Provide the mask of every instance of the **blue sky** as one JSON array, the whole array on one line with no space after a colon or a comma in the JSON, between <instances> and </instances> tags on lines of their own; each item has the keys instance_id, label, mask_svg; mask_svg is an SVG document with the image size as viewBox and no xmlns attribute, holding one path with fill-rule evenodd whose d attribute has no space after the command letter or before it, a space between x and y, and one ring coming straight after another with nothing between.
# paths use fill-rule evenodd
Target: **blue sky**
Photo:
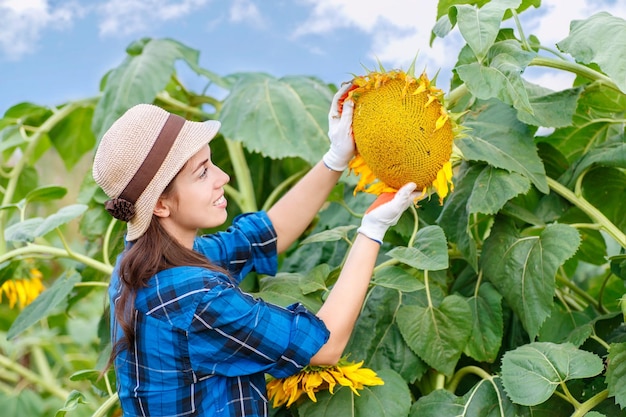
<instances>
[{"instance_id":1,"label":"blue sky","mask_svg":"<svg viewBox=\"0 0 626 417\"><path fill-rule=\"evenodd\" d=\"M51 106L97 94L100 77L123 61L127 44L142 37L172 38L200 51L200 65L223 76L242 71L262 71L277 76L302 74L316 76L329 83L339 83L350 78L351 73L363 73L362 65L373 68L378 58L386 68L397 67L406 69L418 50L417 70L425 68L431 76L440 68L438 86L447 91L447 83L461 43L457 30L444 39L436 39L431 49L428 43L431 29L435 22L437 1L433 0L76 0L0 0L0 115L13 105L25 101ZM582 19L602 9L626 19L626 0L542 0L542 8L521 14L526 34L536 34L544 44L551 46L568 35L570 20ZM533 81L559 89L572 81L549 73L529 74ZM194 86L194 80L189 74L188 85Z\"/></svg>"}]
</instances>

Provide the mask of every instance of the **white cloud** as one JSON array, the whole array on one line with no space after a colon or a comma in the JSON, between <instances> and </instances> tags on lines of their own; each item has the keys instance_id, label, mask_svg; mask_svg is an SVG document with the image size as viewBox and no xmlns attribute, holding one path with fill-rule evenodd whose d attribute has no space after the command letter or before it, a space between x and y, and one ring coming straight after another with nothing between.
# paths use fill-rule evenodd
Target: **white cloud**
<instances>
[{"instance_id":1,"label":"white cloud","mask_svg":"<svg viewBox=\"0 0 626 417\"><path fill-rule=\"evenodd\" d=\"M0 49L10 60L17 60L24 55L33 51L42 35L43 31L51 28L56 29L63 29L70 26L74 18L83 14L81 9L75 2L67 2L63 5L52 7L47 0L0 0L0 15L2 19L0 26Z\"/></svg>"},{"instance_id":2,"label":"white cloud","mask_svg":"<svg viewBox=\"0 0 626 417\"><path fill-rule=\"evenodd\" d=\"M379 60L386 66L406 69L418 51L416 71L421 71L425 66L429 75L433 76L438 69L442 71L437 85L444 86L464 42L457 27L444 38L435 38L432 48L429 44L431 31L436 21L437 1L393 0L366 2L359 0L300 0L301 3L311 5L312 9L310 17L294 32L293 36L326 35L341 29L356 29L364 33L363 42L370 42L370 58ZM521 14L522 25L526 35L535 34L545 46L554 48L556 43L568 36L570 21L584 19L600 11L606 11L616 16L626 18L626 0L544 0L538 10L533 8ZM571 87L571 79L548 73L533 73L530 78L535 82L544 85ZM511 20L506 26L514 25Z\"/></svg>"},{"instance_id":3,"label":"white cloud","mask_svg":"<svg viewBox=\"0 0 626 417\"><path fill-rule=\"evenodd\" d=\"M541 15L533 14L528 18L524 20L525 14L521 15L523 26L527 36L533 34L537 36L543 45L554 48L555 44L568 36L571 21L585 19L598 12L605 11L615 16L619 17L626 18L626 0L607 1L599 0L568 0L567 2L560 0L543 0L540 9Z\"/></svg>"},{"instance_id":4,"label":"white cloud","mask_svg":"<svg viewBox=\"0 0 626 417\"><path fill-rule=\"evenodd\" d=\"M236 23L247 23L257 27L265 27L265 22L257 6L251 0L235 0L230 8L229 15L230 21Z\"/></svg>"},{"instance_id":5,"label":"white cloud","mask_svg":"<svg viewBox=\"0 0 626 417\"><path fill-rule=\"evenodd\" d=\"M436 21L436 1L390 0L372 2L365 2L361 0L301 0L313 6L311 16L294 32L295 37L316 34L324 34L335 30L349 28L359 30L371 38L370 56L373 60L378 59L385 65L407 69L415 56L419 51L416 70L421 70L420 65L428 67L429 73L445 66L451 66L455 62L456 54L451 55L446 53L445 48L438 46L433 49L429 46L430 32ZM448 42L456 42L457 38L451 38Z\"/></svg>"},{"instance_id":6,"label":"white cloud","mask_svg":"<svg viewBox=\"0 0 626 417\"><path fill-rule=\"evenodd\" d=\"M208 0L109 0L97 8L102 17L99 27L100 35L127 35L144 31L153 23L176 19L187 15L206 4Z\"/></svg>"}]
</instances>

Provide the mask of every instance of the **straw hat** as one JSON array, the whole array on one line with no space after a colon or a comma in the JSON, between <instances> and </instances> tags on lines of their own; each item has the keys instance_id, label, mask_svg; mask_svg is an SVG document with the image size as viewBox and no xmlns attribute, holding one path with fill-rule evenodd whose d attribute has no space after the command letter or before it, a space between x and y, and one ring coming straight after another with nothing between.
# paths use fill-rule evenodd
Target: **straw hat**
<instances>
[{"instance_id":1,"label":"straw hat","mask_svg":"<svg viewBox=\"0 0 626 417\"><path fill-rule=\"evenodd\" d=\"M115 217L128 223L127 240L134 241L145 233L152 218L154 208L163 191L182 168L186 162L216 135L220 127L220 121L195 122L186 120L151 104L139 104L126 111L105 133L96 151L93 167L93 176L96 182L111 199L106 202L105 207Z\"/></svg>"}]
</instances>

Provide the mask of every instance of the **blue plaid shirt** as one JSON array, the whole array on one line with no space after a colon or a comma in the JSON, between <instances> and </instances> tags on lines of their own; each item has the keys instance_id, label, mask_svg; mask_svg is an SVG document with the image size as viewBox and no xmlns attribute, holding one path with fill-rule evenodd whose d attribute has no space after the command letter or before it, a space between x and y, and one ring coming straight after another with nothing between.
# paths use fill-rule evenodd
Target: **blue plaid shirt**
<instances>
[{"instance_id":1,"label":"blue plaid shirt","mask_svg":"<svg viewBox=\"0 0 626 417\"><path fill-rule=\"evenodd\" d=\"M278 377L289 376L301 370L328 339L329 333L322 321L299 304L284 308L266 303L243 292L226 276L200 267L177 267L160 272L150 279L147 287L139 291L136 298L134 315L136 342L130 349L120 352L115 361L118 390L124 416L268 416L264 373ZM239 216L228 231L196 238L194 249L204 254L213 262L227 269L237 283L252 269L262 274L275 274L277 269L276 235L267 214L260 212ZM113 311L118 293L119 279L116 267L112 277L109 294ZM113 340L119 329L112 320Z\"/></svg>"}]
</instances>

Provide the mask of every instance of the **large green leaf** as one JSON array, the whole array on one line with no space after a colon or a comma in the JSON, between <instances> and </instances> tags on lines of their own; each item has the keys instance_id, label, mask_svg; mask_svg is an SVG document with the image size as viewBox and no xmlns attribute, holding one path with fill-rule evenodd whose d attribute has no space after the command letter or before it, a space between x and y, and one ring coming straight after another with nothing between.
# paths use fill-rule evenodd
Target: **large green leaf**
<instances>
[{"instance_id":1,"label":"large green leaf","mask_svg":"<svg viewBox=\"0 0 626 417\"><path fill-rule=\"evenodd\" d=\"M529 180L520 174L515 172L511 173L504 170L495 168L491 166L485 166L482 171L476 179L473 190L468 202L470 214L475 213L495 214L511 199L517 195L525 193L529 190L530 186Z\"/></svg>"},{"instance_id":2,"label":"large green leaf","mask_svg":"<svg viewBox=\"0 0 626 417\"><path fill-rule=\"evenodd\" d=\"M475 385L461 398L446 390L436 390L421 398L413 404L409 417L479 417L493 417L512 416L516 415L516 407L505 394L500 378L482 379Z\"/></svg>"},{"instance_id":3,"label":"large green leaf","mask_svg":"<svg viewBox=\"0 0 626 417\"><path fill-rule=\"evenodd\" d=\"M269 276L265 277L260 280L260 291L255 295L268 302L284 306L300 302L310 310L315 312L321 307L321 303L317 297L311 296L305 296L300 286L301 282L305 280L306 276L296 273L280 273L273 276Z\"/></svg>"},{"instance_id":4,"label":"large green leaf","mask_svg":"<svg viewBox=\"0 0 626 417\"><path fill-rule=\"evenodd\" d=\"M472 332L464 351L465 354L481 362L494 362L498 354L501 345L503 334L503 324L502 297L490 283L483 283L480 287L478 293L469 299L469 305L472 311Z\"/></svg>"},{"instance_id":5,"label":"large green leaf","mask_svg":"<svg viewBox=\"0 0 626 417\"><path fill-rule=\"evenodd\" d=\"M54 284L39 295L32 303L25 307L12 324L7 334L7 339L12 339L40 320L48 316L60 303L64 301L73 289L76 283L81 280L81 276L74 270L69 269L53 283Z\"/></svg>"},{"instance_id":6,"label":"large green leaf","mask_svg":"<svg viewBox=\"0 0 626 417\"><path fill-rule=\"evenodd\" d=\"M437 222L443 229L448 240L456 245L459 251L463 254L464 258L472 267L476 272L478 269L477 245L470 231L470 215L468 202L474 190L474 186L479 175L482 171L482 166L477 165L471 166L464 163L455 178L455 190L446 200Z\"/></svg>"},{"instance_id":7,"label":"large green leaf","mask_svg":"<svg viewBox=\"0 0 626 417\"><path fill-rule=\"evenodd\" d=\"M67 170L71 170L82 157L85 154L93 149L96 141L91 127L94 110L93 107L78 107L53 127L49 133L50 140L60 156Z\"/></svg>"},{"instance_id":8,"label":"large green leaf","mask_svg":"<svg viewBox=\"0 0 626 417\"><path fill-rule=\"evenodd\" d=\"M278 79L269 75L257 73L247 75L239 79L224 102L220 116L223 134L230 139L243 142L244 146L250 150L274 159L290 157L299 157L312 164L317 162L330 145L326 132L328 127L327 119L332 93L326 84L314 78L308 77L286 77Z\"/></svg>"},{"instance_id":9,"label":"large green leaf","mask_svg":"<svg viewBox=\"0 0 626 417\"><path fill-rule=\"evenodd\" d=\"M446 239L443 230L438 226L428 226L419 230L416 235L414 247L395 247L386 254L395 259L416 269L433 271L447 269L449 264Z\"/></svg>"},{"instance_id":10,"label":"large green leaf","mask_svg":"<svg viewBox=\"0 0 626 417\"><path fill-rule=\"evenodd\" d=\"M389 369L377 370L378 376L384 381L384 385L374 386L366 386L356 395L347 387L335 388L334 394L330 394L327 390L316 394L317 402L307 400L298 407L298 417L336 417L340 416L361 417L392 417L407 416L411 403L411 395L405 381L396 373Z\"/></svg>"},{"instance_id":11,"label":"large green leaf","mask_svg":"<svg viewBox=\"0 0 626 417\"><path fill-rule=\"evenodd\" d=\"M577 311L566 311L557 304L555 304L550 315L543 324L540 329L538 336L538 341L558 343L569 342L578 347L584 343L593 331L593 327L588 316L581 312Z\"/></svg>"},{"instance_id":12,"label":"large green leaf","mask_svg":"<svg viewBox=\"0 0 626 417\"><path fill-rule=\"evenodd\" d=\"M464 157L470 160L484 161L493 166L512 172L516 172L526 177L542 192L547 194L549 191L544 168L533 142L532 135L527 126L518 121L515 110L495 100L490 100L486 102L479 102L462 124L471 129L466 137L458 139L456 143L463 153Z\"/></svg>"},{"instance_id":13,"label":"large green leaf","mask_svg":"<svg viewBox=\"0 0 626 417\"><path fill-rule=\"evenodd\" d=\"M571 344L557 344L546 342L537 342L522 346L505 354L502 360L502 380L508 396L515 402L519 404L530 406L542 403L552 396L558 385L570 380L592 377L599 374L603 369L602 358L590 352L580 350Z\"/></svg>"},{"instance_id":14,"label":"large green leaf","mask_svg":"<svg viewBox=\"0 0 626 417\"><path fill-rule=\"evenodd\" d=\"M39 217L30 218L20 222L12 224L4 230L4 237L7 242L32 242L36 236L36 230L43 222L45 220Z\"/></svg>"},{"instance_id":15,"label":"large green leaf","mask_svg":"<svg viewBox=\"0 0 626 417\"><path fill-rule=\"evenodd\" d=\"M424 284L404 269L394 266L390 267L386 267L376 271L371 284L393 289L403 292L412 292L424 289Z\"/></svg>"},{"instance_id":16,"label":"large green leaf","mask_svg":"<svg viewBox=\"0 0 626 417\"><path fill-rule=\"evenodd\" d=\"M608 141L590 149L578 159L564 175L562 179L563 183L569 186L573 186L583 172L594 166L612 167L621 168L626 167L626 143L622 136L621 140Z\"/></svg>"},{"instance_id":17,"label":"large green leaf","mask_svg":"<svg viewBox=\"0 0 626 417\"><path fill-rule=\"evenodd\" d=\"M485 242L481 259L481 264L486 278L493 283L519 317L531 338L536 336L541 325L548 316L552 308L555 288L555 276L558 268L575 253L580 243L580 237L576 229L566 225L558 224L548 225L539 236L521 236L510 221L499 219L494 226L489 237Z\"/></svg>"},{"instance_id":18,"label":"large green leaf","mask_svg":"<svg viewBox=\"0 0 626 417\"><path fill-rule=\"evenodd\" d=\"M442 300L441 304L423 307L415 305L401 306L397 314L397 322L401 333L407 343L416 354L432 367L446 375L451 376L472 331L472 311L466 299L457 295L449 295Z\"/></svg>"},{"instance_id":19,"label":"large green leaf","mask_svg":"<svg viewBox=\"0 0 626 417\"><path fill-rule=\"evenodd\" d=\"M67 193L67 188L59 186L42 186L32 190L25 196L24 201L25 203L36 202L45 202L57 199L63 198Z\"/></svg>"},{"instance_id":20,"label":"large green leaf","mask_svg":"<svg viewBox=\"0 0 626 417\"><path fill-rule=\"evenodd\" d=\"M62 208L57 212L49 216L39 225L35 231L35 236L42 236L62 225L82 215L87 210L88 206L81 204L73 204L75 205L66 206Z\"/></svg>"},{"instance_id":21,"label":"large green leaf","mask_svg":"<svg viewBox=\"0 0 626 417\"><path fill-rule=\"evenodd\" d=\"M615 344L611 344L609 351L606 379L609 391L609 395L615 398L616 403L620 405L622 409L626 407L626 384L623 382L626 381L626 343L617 343Z\"/></svg>"},{"instance_id":22,"label":"large green leaf","mask_svg":"<svg viewBox=\"0 0 626 417\"><path fill-rule=\"evenodd\" d=\"M626 93L626 42L626 20L613 16L606 12L600 12L584 20L575 20L571 22L569 36L556 44L561 51L571 54L578 61L587 64L595 63L615 82L622 92Z\"/></svg>"},{"instance_id":23,"label":"large green leaf","mask_svg":"<svg viewBox=\"0 0 626 417\"><path fill-rule=\"evenodd\" d=\"M534 57L534 53L522 50L518 42L509 40L496 43L489 52L490 59L487 64L478 62L459 65L456 68L458 75L473 95L480 99L486 100L495 97L507 104L513 105L518 110L532 115L534 112L521 74Z\"/></svg>"},{"instance_id":24,"label":"large green leaf","mask_svg":"<svg viewBox=\"0 0 626 417\"><path fill-rule=\"evenodd\" d=\"M596 168L587 173L583 181L583 195L590 203L596 207L613 223L623 232L626 233L626 217L624 214L624 209L623 198L626 194L626 174L623 169L613 168Z\"/></svg>"},{"instance_id":25,"label":"large green leaf","mask_svg":"<svg viewBox=\"0 0 626 417\"><path fill-rule=\"evenodd\" d=\"M524 123L538 126L559 128L571 125L573 116L576 112L577 102L580 96L582 88L571 88L556 92L525 82L526 90L529 96L529 102L532 109L532 113L521 110L518 111L518 118Z\"/></svg>"},{"instance_id":26,"label":"large green leaf","mask_svg":"<svg viewBox=\"0 0 626 417\"><path fill-rule=\"evenodd\" d=\"M536 138L541 142L547 142L565 156L570 163L577 161L592 149L598 148L604 143L614 141L619 143L621 138L623 143L624 117L616 117L616 112L624 112L626 104L617 103L613 106L607 98L608 92L606 88L593 87L591 91L587 91L580 97L576 111L573 116L571 126L556 129L551 135ZM601 108L600 103L605 104L607 108Z\"/></svg>"},{"instance_id":27,"label":"large green leaf","mask_svg":"<svg viewBox=\"0 0 626 417\"><path fill-rule=\"evenodd\" d=\"M420 378L426 371L428 367L408 346L401 335L396 322L396 316L400 307L409 303L412 297L402 297L399 292L388 288L374 287L369 295L366 303L357 321L349 343L345 350L350 353L351 357L356 360L365 360L366 366L375 369L383 369L388 368L397 372L407 381L412 382Z\"/></svg>"},{"instance_id":28,"label":"large green leaf","mask_svg":"<svg viewBox=\"0 0 626 417\"><path fill-rule=\"evenodd\" d=\"M152 103L155 99L157 94L165 88L175 70L174 64L176 60L183 59L188 60L195 53L191 49L174 40L168 39L143 39L130 45L127 50L129 54L123 63L112 71L108 76L102 97L97 105L93 116L92 127L98 141L111 124L128 109L133 106L140 103Z\"/></svg>"},{"instance_id":29,"label":"large green leaf","mask_svg":"<svg viewBox=\"0 0 626 417\"><path fill-rule=\"evenodd\" d=\"M479 9L473 6L461 5L456 6L457 12L457 24L462 35L474 53L478 60L482 62L497 36L502 19L506 10L512 8L517 8L520 4L522 0L493 0L483 6Z\"/></svg>"}]
</instances>

